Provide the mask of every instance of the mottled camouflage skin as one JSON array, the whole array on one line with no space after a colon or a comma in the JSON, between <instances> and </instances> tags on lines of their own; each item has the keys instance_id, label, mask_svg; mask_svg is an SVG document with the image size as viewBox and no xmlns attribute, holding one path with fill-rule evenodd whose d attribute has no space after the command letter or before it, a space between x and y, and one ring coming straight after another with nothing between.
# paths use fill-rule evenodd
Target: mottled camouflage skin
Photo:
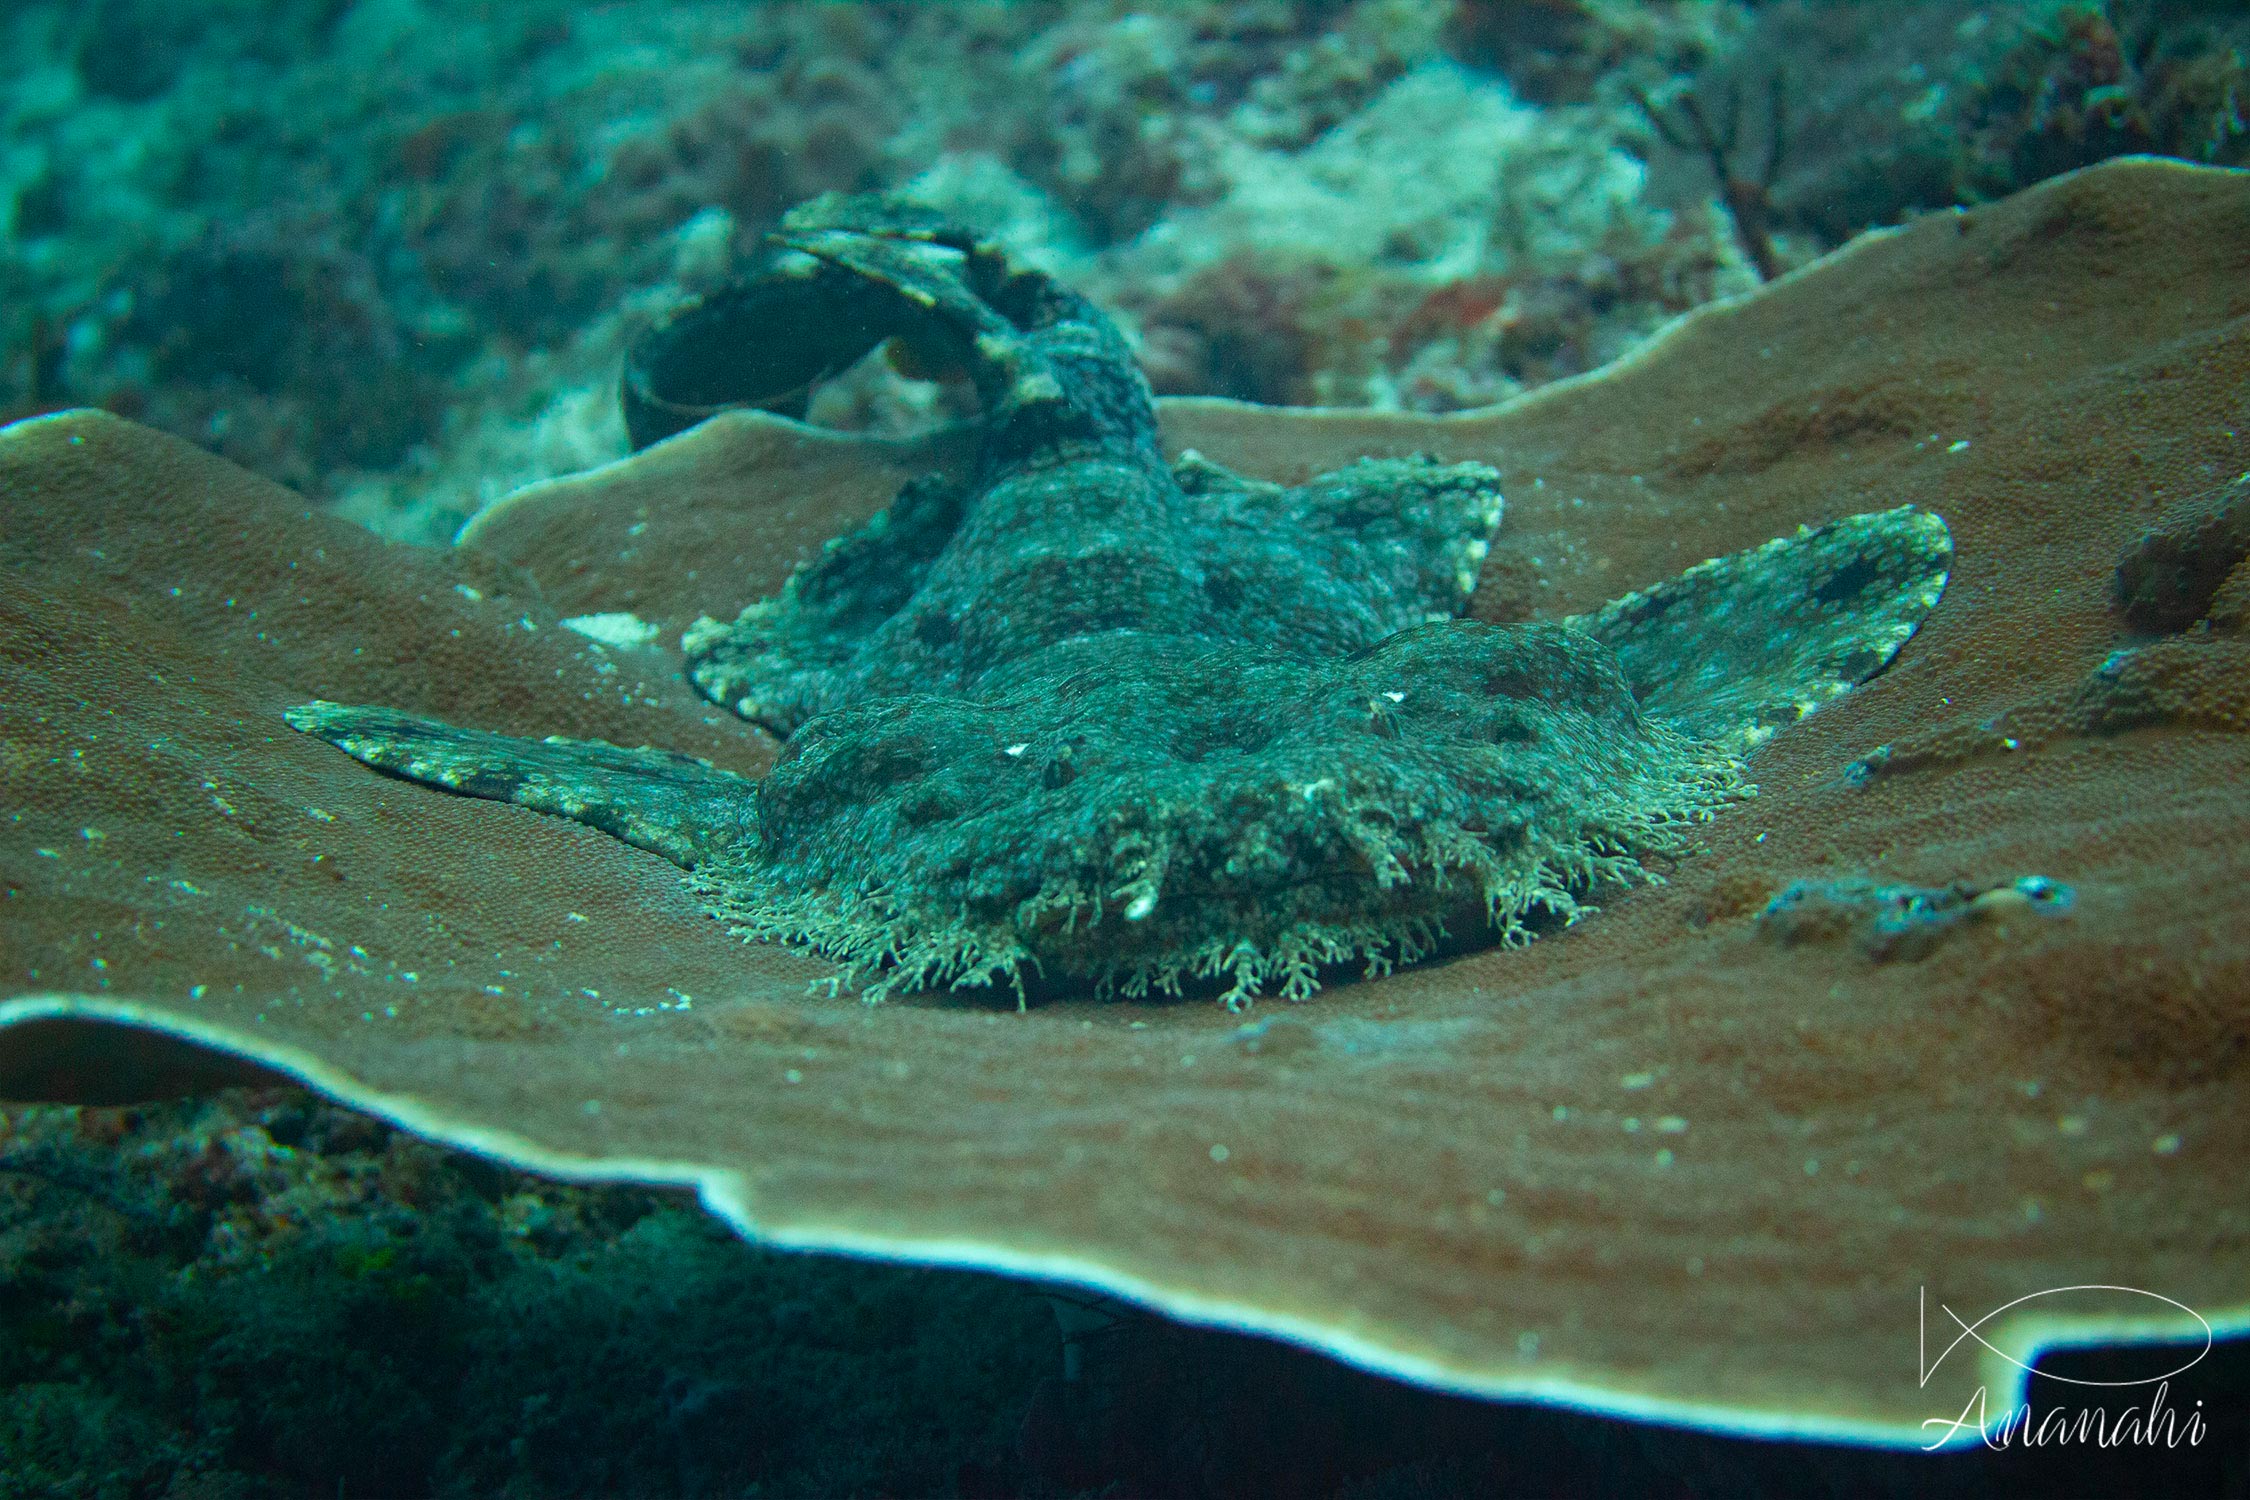
<instances>
[{"instance_id":1,"label":"mottled camouflage skin","mask_svg":"<svg viewBox=\"0 0 2250 1500\"><path fill-rule=\"evenodd\" d=\"M777 404L889 334L975 381L987 411L980 462L964 489L925 479L733 622L701 621L684 638L693 681L716 701L788 738L774 772L756 784L656 751L505 739L378 710L308 705L291 722L396 775L582 819L683 865L711 909L746 933L834 956L868 992L1048 977L1133 994L1215 977L1232 1005L1270 988L1302 999L1328 964L1358 958L1374 972L1425 954L1450 932L1522 940L1539 920L1572 920L1590 890L1627 881L1742 786L1738 753L1887 662L1942 589L1949 548L1942 522L1911 510L1858 518L1711 564L1575 622L1498 627L1459 620L1501 506L1492 469L1423 459L1366 461L1291 490L1241 479L1195 457L1163 461L1149 391L1112 326L1093 306L956 227L882 199L827 198L791 214L764 275L661 330L627 377L636 436L655 436L715 404ZM797 335L789 349L712 347L756 331L746 309Z\"/></svg>"}]
</instances>

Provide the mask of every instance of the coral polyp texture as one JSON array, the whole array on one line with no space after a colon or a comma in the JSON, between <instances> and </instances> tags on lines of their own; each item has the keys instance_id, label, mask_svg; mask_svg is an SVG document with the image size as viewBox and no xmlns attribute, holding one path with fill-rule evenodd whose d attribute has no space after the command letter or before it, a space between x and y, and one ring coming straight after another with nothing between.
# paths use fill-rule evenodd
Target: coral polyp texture
<instances>
[{"instance_id":1,"label":"coral polyp texture","mask_svg":"<svg viewBox=\"0 0 2250 1500\"><path fill-rule=\"evenodd\" d=\"M1885 666L1942 591L1952 546L1942 520L1912 508L1855 516L1698 569L1572 622L1496 625L1460 619L1502 508L1495 469L1416 456L1365 460L1291 488L1249 480L1192 454L1166 461L1148 386L1109 320L1084 299L957 225L886 198L829 196L787 216L768 270L657 328L628 369L625 404L637 436L652 439L725 405L784 405L888 336L967 375L986 410L971 478L926 477L727 624L706 616L684 636L692 681L716 702L788 739L773 772L755 782L664 751L487 734L378 707L302 705L289 722L396 776L580 820L683 865L708 908L748 938L783 941L838 960L872 999L898 988L1023 986L1032 973L1131 996L1216 978L1230 1007L1269 989L1298 1000L1318 989L1323 966L1359 959L1373 975L1480 931L1507 943L1580 915L1591 892L1632 882L1745 785L1738 752Z\"/></svg>"}]
</instances>

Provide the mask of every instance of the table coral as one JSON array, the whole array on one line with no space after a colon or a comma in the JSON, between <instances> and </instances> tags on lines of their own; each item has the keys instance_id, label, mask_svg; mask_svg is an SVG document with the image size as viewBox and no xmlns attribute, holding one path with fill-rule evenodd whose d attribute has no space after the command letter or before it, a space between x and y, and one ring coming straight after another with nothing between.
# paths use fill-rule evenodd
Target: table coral
<instances>
[{"instance_id":1,"label":"table coral","mask_svg":"<svg viewBox=\"0 0 2250 1500\"><path fill-rule=\"evenodd\" d=\"M1044 1005L1016 1017L909 995L879 1009L805 992L828 966L725 935L663 861L572 822L370 774L278 717L311 697L373 704L509 734L671 746L747 775L772 761L771 737L679 687L675 652L603 647L561 620L624 609L675 634L715 601L771 593L795 561L879 511L915 472L973 473L974 455L730 413L623 462L527 493L450 552L388 545L183 442L92 412L14 424L0 448L0 1097L65 1098L174 1081L181 1058L277 1070L425 1136L574 1179L685 1183L743 1233L782 1244L998 1269L1092 1286L1198 1321L1273 1334L1433 1387L1741 1432L1918 1447L1983 1391L1997 1416L2055 1344L2203 1335L2188 1315L2029 1293L2102 1281L2176 1297L2225 1336L2250 1329L2242 1093L2250 1062L2250 737L2213 719L2160 722L1846 780L1850 760L1923 729L1972 728L2075 685L2133 637L2110 592L2118 560L2170 505L2242 474L2246 176L2144 160L2106 165L1964 215L1934 215L1687 320L1633 359L1497 409L1447 418L1161 402L1163 444L1284 485L1368 455L1493 464L1510 499L1467 617L1556 623L1715 557L1881 505L1943 513L1956 545L1947 592L1891 670L1750 752L1760 795L1710 823L1667 880L1546 941L1425 963L1252 1021L1201 1004ZM2077 892L2067 919L1969 923L1922 963L1872 965L1847 946L1759 941L1756 913L1795 879L1855 876L1934 887L2026 871ZM1969 1318L2015 1303L1918 1380L1916 1290ZM2179 1453L2069 1449L2065 1485L2121 1492ZM1270 1411L1274 1382L1234 1382Z\"/></svg>"},{"instance_id":2,"label":"table coral","mask_svg":"<svg viewBox=\"0 0 2250 1500\"><path fill-rule=\"evenodd\" d=\"M1246 480L1195 456L1164 461L1148 386L1110 322L1089 303L959 226L890 199L829 197L787 217L772 270L659 328L624 387L644 434L712 403L787 399L888 334L964 364L988 410L973 483L923 480L729 625L705 618L683 640L698 688L789 740L776 770L756 785L663 752L479 734L383 710L313 703L289 719L381 770L582 820L687 867L707 904L746 937L794 943L842 961L876 999L895 987L1023 985L1024 967L1135 995L1220 976L1231 1008L1269 987L1305 999L1325 966L1363 957L1374 975L1481 924L1520 942L1540 923L1576 920L1590 891L1644 877L1643 860L1682 848L1682 830L1743 790L1734 750L1883 667L1942 591L1951 542L1937 518L1910 509L1852 520L1704 567L1565 627L1458 622L1502 505L1490 467L1417 458L1366 460L1291 488Z\"/></svg>"}]
</instances>

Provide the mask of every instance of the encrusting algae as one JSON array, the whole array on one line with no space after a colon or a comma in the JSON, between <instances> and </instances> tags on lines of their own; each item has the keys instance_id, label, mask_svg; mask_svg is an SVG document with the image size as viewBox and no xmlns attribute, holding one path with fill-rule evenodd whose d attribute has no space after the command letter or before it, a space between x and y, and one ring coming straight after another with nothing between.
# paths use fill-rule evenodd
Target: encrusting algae
<instances>
[{"instance_id":1,"label":"encrusting algae","mask_svg":"<svg viewBox=\"0 0 2250 1500\"><path fill-rule=\"evenodd\" d=\"M1912 507L1856 516L1716 562L1567 622L1496 625L1460 619L1503 506L1495 469L1422 457L1366 459L1292 488L1246 479L1191 453L1167 463L1148 386L1111 322L1087 301L960 226L887 198L828 196L788 215L767 269L655 330L628 372L624 399L636 442L654 441L728 405L800 406L808 387L888 338L974 382L986 413L970 480L925 477L729 624L705 617L683 640L698 690L788 741L762 782L661 750L488 734L397 711L312 702L288 720L389 774L578 820L684 866L706 907L742 934L827 955L874 1000L895 989L1025 984L1024 969L1131 997L1216 977L1231 1008L1267 990L1305 999L1325 966L1360 958L1373 976L1473 929L1513 943L1584 913L1589 893L1651 877L1645 861L1684 850L1687 830L1748 789L1738 754L1886 665L1942 593L1952 545L1942 520Z\"/></svg>"}]
</instances>

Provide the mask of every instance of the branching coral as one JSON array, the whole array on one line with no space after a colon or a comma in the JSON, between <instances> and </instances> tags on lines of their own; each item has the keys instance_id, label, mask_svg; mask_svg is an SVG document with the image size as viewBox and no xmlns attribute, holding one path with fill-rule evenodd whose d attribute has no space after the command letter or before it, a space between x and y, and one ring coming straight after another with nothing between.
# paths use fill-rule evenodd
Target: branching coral
<instances>
[{"instance_id":1,"label":"branching coral","mask_svg":"<svg viewBox=\"0 0 2250 1500\"><path fill-rule=\"evenodd\" d=\"M1754 175L1740 170L1743 99L1739 84L1730 84L1715 120L1695 88L1682 92L1669 110L1657 105L1637 88L1631 94L1647 120L1666 144L1676 150L1701 156L1710 168L1732 221L1737 241L1763 280L1771 280L1783 269L1772 240L1773 191L1783 165L1787 147L1788 107L1785 75L1776 70L1766 88L1765 161Z\"/></svg>"}]
</instances>

